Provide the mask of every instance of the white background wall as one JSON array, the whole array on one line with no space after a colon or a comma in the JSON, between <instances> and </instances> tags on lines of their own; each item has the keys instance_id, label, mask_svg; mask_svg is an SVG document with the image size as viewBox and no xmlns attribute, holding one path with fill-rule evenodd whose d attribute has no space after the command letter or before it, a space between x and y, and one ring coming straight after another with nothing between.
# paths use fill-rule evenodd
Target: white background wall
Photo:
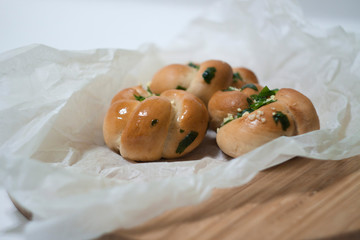
<instances>
[{"instance_id":1,"label":"white background wall","mask_svg":"<svg viewBox=\"0 0 360 240\"><path fill-rule=\"evenodd\" d=\"M195 16L202 12L203 7L216 0L177 0L173 1L159 0L148 1L144 0L127 1L121 0L18 0L0 0L0 53L18 47L35 43L42 43L59 49L78 50L97 48L118 48L135 49L145 42L152 42L162 46L172 40ZM315 24L327 27L342 25L345 30L360 32L360 1L356 0L299 0L299 4L303 7L305 15Z\"/></svg>"}]
</instances>

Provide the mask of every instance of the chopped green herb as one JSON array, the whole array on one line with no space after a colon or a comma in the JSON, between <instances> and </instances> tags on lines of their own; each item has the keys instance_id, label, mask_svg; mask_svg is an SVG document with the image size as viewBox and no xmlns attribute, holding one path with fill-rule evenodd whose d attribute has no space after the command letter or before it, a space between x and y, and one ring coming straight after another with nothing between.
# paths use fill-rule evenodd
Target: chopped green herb
<instances>
[{"instance_id":1,"label":"chopped green herb","mask_svg":"<svg viewBox=\"0 0 360 240\"><path fill-rule=\"evenodd\" d=\"M245 115L245 111L246 112L250 113L254 111L253 109L249 108L243 110L242 111L237 113L237 118L239 118L243 116L244 113Z\"/></svg>"},{"instance_id":2,"label":"chopped green herb","mask_svg":"<svg viewBox=\"0 0 360 240\"><path fill-rule=\"evenodd\" d=\"M186 135L184 139L180 141L180 142L176 150L176 153L180 154L183 153L186 148L195 140L198 135L198 132L192 131L190 131L190 133Z\"/></svg>"},{"instance_id":3,"label":"chopped green herb","mask_svg":"<svg viewBox=\"0 0 360 240\"><path fill-rule=\"evenodd\" d=\"M221 124L221 127L225 125L235 119L229 119L225 121Z\"/></svg>"},{"instance_id":4,"label":"chopped green herb","mask_svg":"<svg viewBox=\"0 0 360 240\"><path fill-rule=\"evenodd\" d=\"M236 91L241 90L237 88L232 86L230 86L226 89L221 90L224 92L229 91Z\"/></svg>"},{"instance_id":5,"label":"chopped green herb","mask_svg":"<svg viewBox=\"0 0 360 240\"><path fill-rule=\"evenodd\" d=\"M220 125L222 126L231 121L237 118L239 118L243 116L246 112L250 113L258 109L263 106L273 102L276 102L275 95L277 93L278 89L276 89L270 90L266 85L259 94L255 94L250 96L250 98L247 98L247 102L250 106L246 109L242 110L239 112L234 116L231 115L231 117L227 116L229 117L224 118L223 123ZM247 87L251 87L251 84L246 84L250 86ZM232 91L230 90L222 90L225 91ZM246 85L245 86L241 89L245 88ZM280 118L279 120L275 120L277 121L281 120ZM256 87L255 84L254 87ZM285 121L287 120L282 120Z\"/></svg>"},{"instance_id":6,"label":"chopped green herb","mask_svg":"<svg viewBox=\"0 0 360 240\"><path fill-rule=\"evenodd\" d=\"M181 129L180 128L180 133L182 133L186 130Z\"/></svg>"},{"instance_id":7,"label":"chopped green herb","mask_svg":"<svg viewBox=\"0 0 360 240\"><path fill-rule=\"evenodd\" d=\"M147 91L150 95L151 96L160 96L160 94L156 94L152 92L149 86L147 86Z\"/></svg>"},{"instance_id":8,"label":"chopped green herb","mask_svg":"<svg viewBox=\"0 0 360 240\"><path fill-rule=\"evenodd\" d=\"M258 88L256 87L257 86L251 83L250 83L248 84L247 84L242 87L241 86L241 90L248 88L250 88L256 91L258 91Z\"/></svg>"},{"instance_id":9,"label":"chopped green herb","mask_svg":"<svg viewBox=\"0 0 360 240\"><path fill-rule=\"evenodd\" d=\"M204 72L202 75L202 76L204 80L207 84L210 84L212 79L213 79L215 75L216 69L215 67L208 67Z\"/></svg>"},{"instance_id":10,"label":"chopped green herb","mask_svg":"<svg viewBox=\"0 0 360 240\"><path fill-rule=\"evenodd\" d=\"M186 90L186 88L179 85L175 88L181 90Z\"/></svg>"},{"instance_id":11,"label":"chopped green herb","mask_svg":"<svg viewBox=\"0 0 360 240\"><path fill-rule=\"evenodd\" d=\"M262 91L258 94L251 95L251 100L252 98L253 102L249 107L255 110L263 106L276 101L276 99L270 96L276 95L275 94L277 93L278 89L275 89L271 90L266 86L261 90Z\"/></svg>"},{"instance_id":12,"label":"chopped green herb","mask_svg":"<svg viewBox=\"0 0 360 240\"><path fill-rule=\"evenodd\" d=\"M254 101L255 102L251 104L250 107L251 108L255 110L260 108L261 107L273 102L277 102L276 101L275 99L270 99L270 98L268 99L261 99Z\"/></svg>"},{"instance_id":13,"label":"chopped green herb","mask_svg":"<svg viewBox=\"0 0 360 240\"><path fill-rule=\"evenodd\" d=\"M200 66L191 62L189 62L188 65L189 66L198 70L200 67Z\"/></svg>"},{"instance_id":14,"label":"chopped green herb","mask_svg":"<svg viewBox=\"0 0 360 240\"><path fill-rule=\"evenodd\" d=\"M247 102L249 105L253 104L253 100L251 98L247 98Z\"/></svg>"},{"instance_id":15,"label":"chopped green herb","mask_svg":"<svg viewBox=\"0 0 360 240\"><path fill-rule=\"evenodd\" d=\"M242 81L243 81L242 77L241 76L238 72L234 72L236 73L233 73L233 82L235 83L239 81L239 80Z\"/></svg>"},{"instance_id":16,"label":"chopped green herb","mask_svg":"<svg viewBox=\"0 0 360 240\"><path fill-rule=\"evenodd\" d=\"M144 97L140 95L139 96L135 94L134 95L134 96L137 101L141 101L145 100L145 97Z\"/></svg>"},{"instance_id":17,"label":"chopped green herb","mask_svg":"<svg viewBox=\"0 0 360 240\"><path fill-rule=\"evenodd\" d=\"M147 86L147 92L152 95L153 93L150 88L151 87Z\"/></svg>"},{"instance_id":18,"label":"chopped green herb","mask_svg":"<svg viewBox=\"0 0 360 240\"><path fill-rule=\"evenodd\" d=\"M282 130L285 131L286 131L286 130L290 125L290 123L288 117L280 111L277 111L273 116L273 118L276 124L280 121L280 122L282 126Z\"/></svg>"},{"instance_id":19,"label":"chopped green herb","mask_svg":"<svg viewBox=\"0 0 360 240\"><path fill-rule=\"evenodd\" d=\"M153 119L151 123L151 126L155 126L159 121L158 119Z\"/></svg>"},{"instance_id":20,"label":"chopped green herb","mask_svg":"<svg viewBox=\"0 0 360 240\"><path fill-rule=\"evenodd\" d=\"M264 97L266 98L272 96L270 95L275 95L279 90L280 89L276 89L270 90L266 85L257 96L263 98Z\"/></svg>"},{"instance_id":21,"label":"chopped green herb","mask_svg":"<svg viewBox=\"0 0 360 240\"><path fill-rule=\"evenodd\" d=\"M235 116L229 113L227 117L223 119L223 121L221 125L221 127L235 119L234 117Z\"/></svg>"}]
</instances>

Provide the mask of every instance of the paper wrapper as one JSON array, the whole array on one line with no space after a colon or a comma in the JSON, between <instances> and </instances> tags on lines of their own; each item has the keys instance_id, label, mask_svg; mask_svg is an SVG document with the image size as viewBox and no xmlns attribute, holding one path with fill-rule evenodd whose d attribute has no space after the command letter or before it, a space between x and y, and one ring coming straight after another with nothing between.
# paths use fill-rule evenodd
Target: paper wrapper
<instances>
[{"instance_id":1,"label":"paper wrapper","mask_svg":"<svg viewBox=\"0 0 360 240\"><path fill-rule=\"evenodd\" d=\"M137 51L114 49L100 49L88 51L62 51L40 45L23 47L0 55L1 99L1 149L1 180L13 198L21 205L33 213L33 220L26 225L25 232L28 239L90 239L119 228L128 228L141 224L167 210L182 206L199 203L211 195L212 189L238 186L249 181L261 170L283 162L295 156L303 156L312 158L338 160L360 154L360 136L360 90L360 42L356 35L344 32L341 27L326 30L318 29L305 21L297 4L290 1L223 1L210 6L167 48L147 45ZM235 66L244 66L253 70L257 75L261 84L274 88L290 87L300 91L311 99L317 110L321 124L321 130L294 137L281 137L236 159L227 158L216 145L214 133L209 132L204 141L195 151L185 156L182 161L157 162L136 164L126 161L105 146L102 135L102 121L111 99L115 93L123 88L139 84L145 85L156 71L166 64L193 61L201 62L208 59L221 59Z\"/></svg>"}]
</instances>

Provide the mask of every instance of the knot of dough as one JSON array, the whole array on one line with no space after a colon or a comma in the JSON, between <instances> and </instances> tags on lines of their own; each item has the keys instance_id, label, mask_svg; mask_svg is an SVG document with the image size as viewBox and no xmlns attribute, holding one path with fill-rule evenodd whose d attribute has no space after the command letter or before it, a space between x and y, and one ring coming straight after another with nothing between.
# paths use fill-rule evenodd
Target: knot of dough
<instances>
[{"instance_id":1,"label":"knot of dough","mask_svg":"<svg viewBox=\"0 0 360 240\"><path fill-rule=\"evenodd\" d=\"M149 87L153 93L159 94L166 90L173 89L181 89L193 94L202 100L207 105L210 98L217 90L225 89L233 83L233 74L231 66L226 62L215 60L208 60L198 65L194 64L185 65L181 64L172 64L164 67L157 72L153 77Z\"/></svg>"},{"instance_id":2,"label":"knot of dough","mask_svg":"<svg viewBox=\"0 0 360 240\"><path fill-rule=\"evenodd\" d=\"M276 93L274 101L259 108L250 113L244 114L240 117L233 120L223 126L218 130L216 138L217 143L221 150L229 156L236 157L248 152L272 140L281 136L292 136L316 130L320 128L319 118L311 101L306 96L295 90L287 88L283 88Z\"/></svg>"},{"instance_id":3,"label":"knot of dough","mask_svg":"<svg viewBox=\"0 0 360 240\"><path fill-rule=\"evenodd\" d=\"M141 87L126 88L115 95L105 117L103 127L104 140L107 146L111 149L119 153L126 159L137 161L151 161L158 160L162 158L175 158L180 157L196 148L202 141L206 133L208 122L208 113L204 104L201 100L189 93L179 90L171 90L165 91L159 96L151 95Z\"/></svg>"},{"instance_id":4,"label":"knot of dough","mask_svg":"<svg viewBox=\"0 0 360 240\"><path fill-rule=\"evenodd\" d=\"M256 83L254 84L242 84L243 88L234 88L230 87L229 89L225 90L217 91L210 99L208 104L208 108L210 119L210 123L209 125L210 129L215 130L220 127L224 119L230 115L233 116L237 115L238 113L248 109L250 104L248 99L249 99L251 95L257 94L261 91L263 87Z\"/></svg>"}]
</instances>

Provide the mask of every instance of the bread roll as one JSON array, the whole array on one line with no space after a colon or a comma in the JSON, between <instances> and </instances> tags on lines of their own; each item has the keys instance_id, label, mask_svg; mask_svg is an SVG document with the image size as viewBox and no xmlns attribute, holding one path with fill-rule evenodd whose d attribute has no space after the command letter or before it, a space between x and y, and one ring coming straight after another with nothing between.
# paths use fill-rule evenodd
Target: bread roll
<instances>
[{"instance_id":1,"label":"bread roll","mask_svg":"<svg viewBox=\"0 0 360 240\"><path fill-rule=\"evenodd\" d=\"M153 77L149 87L153 93L159 94L168 89L181 89L193 94L202 100L207 105L210 98L216 91L227 88L233 82L233 77L232 68L226 62L215 60L209 60L197 65L191 65L173 64L166 66L158 71Z\"/></svg>"},{"instance_id":2,"label":"bread roll","mask_svg":"<svg viewBox=\"0 0 360 240\"><path fill-rule=\"evenodd\" d=\"M215 130L220 127L222 123L224 118L225 118L229 115L236 115L240 112L248 108L249 108L249 104L248 99L252 95L257 94L261 91L263 87L258 84L248 84L242 86L244 87L239 89L231 87L225 90L217 91L210 99L208 104L208 108L210 119L210 123L209 125L210 129Z\"/></svg>"},{"instance_id":3,"label":"bread roll","mask_svg":"<svg viewBox=\"0 0 360 240\"><path fill-rule=\"evenodd\" d=\"M114 96L112 103L105 117L103 127L104 140L107 146L120 154L126 159L136 161L151 161L158 160L162 158L178 158L188 153L197 147L202 141L206 133L208 122L208 113L206 107L202 101L193 95L187 92L179 90L169 90L165 91L159 96L152 95L140 87L134 87L132 88L124 89Z\"/></svg>"},{"instance_id":4,"label":"bread roll","mask_svg":"<svg viewBox=\"0 0 360 240\"><path fill-rule=\"evenodd\" d=\"M299 92L293 89L283 88L278 91L274 97L267 98L268 103L250 113L244 114L240 117L233 120L218 129L216 140L218 145L223 152L232 157L236 157L248 152L280 136L292 136L316 130L320 128L319 118L311 101L305 96Z\"/></svg>"}]
</instances>

